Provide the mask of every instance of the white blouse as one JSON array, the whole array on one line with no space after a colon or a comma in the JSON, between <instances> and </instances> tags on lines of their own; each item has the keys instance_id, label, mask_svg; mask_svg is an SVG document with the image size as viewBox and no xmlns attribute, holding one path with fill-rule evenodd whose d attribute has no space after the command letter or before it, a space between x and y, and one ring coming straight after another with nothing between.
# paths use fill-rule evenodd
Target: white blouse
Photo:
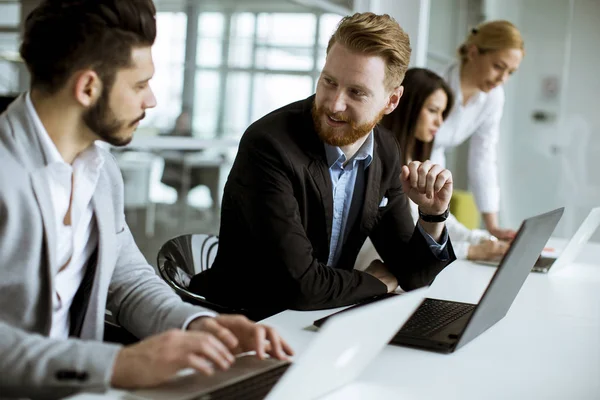
<instances>
[{"instance_id":1,"label":"white blouse","mask_svg":"<svg viewBox=\"0 0 600 400\"><path fill-rule=\"evenodd\" d=\"M461 224L451 213L446 221L446 226L457 259L467 259L469 246L473 244L478 244L484 240L491 240L492 236L486 231L477 229L471 230ZM354 266L354 269L365 270L371 262L376 259L381 259L369 238L368 237L360 251ZM415 225L419 219L418 210L418 206L413 202L409 200L411 208L411 215Z\"/></svg>"},{"instance_id":2,"label":"white blouse","mask_svg":"<svg viewBox=\"0 0 600 400\"><path fill-rule=\"evenodd\" d=\"M488 93L478 92L464 106L460 83L460 65L456 63L448 67L441 75L447 82L453 91L455 96L454 107L436 135L431 157L432 161L445 167L445 149L454 147L459 145L471 137L468 160L468 179L470 188L480 211L487 213L496 213L499 209L499 190L497 166L497 145L499 137L499 128L505 100L504 90L501 85L493 89Z\"/></svg>"}]
</instances>

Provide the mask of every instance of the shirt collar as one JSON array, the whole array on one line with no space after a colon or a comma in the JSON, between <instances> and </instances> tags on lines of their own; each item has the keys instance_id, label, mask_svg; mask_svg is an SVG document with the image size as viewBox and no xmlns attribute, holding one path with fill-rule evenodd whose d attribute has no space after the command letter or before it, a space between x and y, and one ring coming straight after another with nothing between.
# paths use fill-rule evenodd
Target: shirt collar
<instances>
[{"instance_id":1,"label":"shirt collar","mask_svg":"<svg viewBox=\"0 0 600 400\"><path fill-rule=\"evenodd\" d=\"M36 111L31 100L30 94L28 91L25 98L26 109L34 123L37 133L40 139L43 151L46 156L46 165L54 163L65 163L65 162L45 128Z\"/></svg>"},{"instance_id":2,"label":"shirt collar","mask_svg":"<svg viewBox=\"0 0 600 400\"><path fill-rule=\"evenodd\" d=\"M43 151L46 156L46 165L54 163L66 163L59 152L40 119L31 100L30 92L27 92L25 97L26 111L32 119L38 135L40 139ZM98 170L102 165L104 160L95 144L93 144L77 156L77 159L81 159L85 164Z\"/></svg>"},{"instance_id":3,"label":"shirt collar","mask_svg":"<svg viewBox=\"0 0 600 400\"><path fill-rule=\"evenodd\" d=\"M374 149L374 134L372 129L365 141L352 158L352 159L357 161L364 160L364 166L365 170L372 162ZM330 145L324 142L324 144L328 167L331 168L337 163L342 164L346 162L346 157L340 147Z\"/></svg>"}]
</instances>

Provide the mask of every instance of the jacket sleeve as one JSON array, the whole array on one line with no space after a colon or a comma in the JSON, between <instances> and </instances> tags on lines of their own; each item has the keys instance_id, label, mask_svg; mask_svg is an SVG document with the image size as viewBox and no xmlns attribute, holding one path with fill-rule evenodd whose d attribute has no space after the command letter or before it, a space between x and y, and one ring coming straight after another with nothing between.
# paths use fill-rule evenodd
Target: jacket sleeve
<instances>
[{"instance_id":1,"label":"jacket sleeve","mask_svg":"<svg viewBox=\"0 0 600 400\"><path fill-rule=\"evenodd\" d=\"M492 236L486 231L475 229L471 230L458 221L454 215L450 214L446 222L446 226L450 237L453 241L454 249L457 259L467 259L469 246L478 244L484 240L491 240Z\"/></svg>"},{"instance_id":2,"label":"jacket sleeve","mask_svg":"<svg viewBox=\"0 0 600 400\"><path fill-rule=\"evenodd\" d=\"M122 231L117 235L120 251L110 284L107 301L107 308L112 311L115 318L118 323L138 338L144 338L174 328L182 329L190 317L203 315L212 316L217 315L210 310L183 302L159 276L147 262L139 250L125 222Z\"/></svg>"},{"instance_id":3,"label":"jacket sleeve","mask_svg":"<svg viewBox=\"0 0 600 400\"><path fill-rule=\"evenodd\" d=\"M411 215L410 201L403 191L401 186L399 165L393 175L398 177L387 192L388 204L381 212L380 218L370 235L371 240L377 251L386 265L396 277L400 287L404 290L411 290L431 284L438 273L450 263L456 259L450 238L446 244L449 258L445 259L438 258L431 249L425 238L415 224Z\"/></svg>"},{"instance_id":4,"label":"jacket sleeve","mask_svg":"<svg viewBox=\"0 0 600 400\"><path fill-rule=\"evenodd\" d=\"M212 316L217 315L210 310L183 302L163 280L158 276L153 267L149 265L137 246L125 220L123 204L123 181L120 173L111 155L109 168L110 178L115 186L116 194L115 207L117 231L117 259L110 283L107 299L107 307L112 313L118 323L138 338L144 338L174 328L182 329L189 321L191 317L203 315Z\"/></svg>"},{"instance_id":5,"label":"jacket sleeve","mask_svg":"<svg viewBox=\"0 0 600 400\"><path fill-rule=\"evenodd\" d=\"M76 340L78 339L58 340L24 331L0 320L0 392L2 396L22 398L43 399L62 398L79 391L94 392L103 392L109 388L114 361L121 346L107 343Z\"/></svg>"},{"instance_id":6,"label":"jacket sleeve","mask_svg":"<svg viewBox=\"0 0 600 400\"><path fill-rule=\"evenodd\" d=\"M358 270L344 270L330 267L320 261L314 256L312 246L301 221L298 201L296 199L292 182L295 172L286 154L278 143L264 134L254 134L241 143L236 162L243 167L243 172L236 174L230 193L242 215L244 226L248 227L252 236L260 238L268 252L265 256L269 265L280 265L281 270L276 271L277 275L290 282L290 287L295 287L290 308L305 310L327 308L352 304L367 297L386 293L386 286L375 277ZM263 279L272 279L269 275ZM266 275L270 272L263 270Z\"/></svg>"}]
</instances>

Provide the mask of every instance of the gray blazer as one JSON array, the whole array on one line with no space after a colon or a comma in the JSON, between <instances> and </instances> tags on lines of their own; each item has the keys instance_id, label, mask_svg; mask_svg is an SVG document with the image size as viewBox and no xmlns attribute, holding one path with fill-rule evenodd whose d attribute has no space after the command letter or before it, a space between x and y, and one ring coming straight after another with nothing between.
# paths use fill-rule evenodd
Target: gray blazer
<instances>
[{"instance_id":1,"label":"gray blazer","mask_svg":"<svg viewBox=\"0 0 600 400\"><path fill-rule=\"evenodd\" d=\"M196 313L208 310L183 303L157 275L141 254L124 219L123 182L118 166L109 152L102 150L105 160L92 201L99 234L99 243L96 268L78 339L56 340L49 338L52 314L52 295L55 276L59 267L53 263L55 248L55 230L50 193L48 183L34 174L36 170L45 166L45 156L34 124L26 112L25 95L21 95L0 117L0 397L56 398L65 396L77 391L105 391L109 386L113 364L120 346L101 342L103 335L105 308L111 310L119 324L138 337L142 338L168 329L181 327L187 318Z\"/></svg>"}]
</instances>

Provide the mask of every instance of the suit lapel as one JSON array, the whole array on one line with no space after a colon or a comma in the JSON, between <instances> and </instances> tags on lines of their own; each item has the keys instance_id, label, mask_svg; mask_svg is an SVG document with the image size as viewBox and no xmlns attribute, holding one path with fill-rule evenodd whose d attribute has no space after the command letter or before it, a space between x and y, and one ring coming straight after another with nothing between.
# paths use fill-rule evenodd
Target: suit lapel
<instances>
[{"instance_id":1,"label":"suit lapel","mask_svg":"<svg viewBox=\"0 0 600 400\"><path fill-rule=\"evenodd\" d=\"M11 104L5 113L13 133L3 142L29 172L31 184L36 200L42 216L46 249L46 254L49 278L51 284L60 266L55 265L56 257L56 228L51 192L43 169L46 165L46 156L41 145L39 138L41 134L36 127L27 111L26 102L26 94L22 94Z\"/></svg>"},{"instance_id":2,"label":"suit lapel","mask_svg":"<svg viewBox=\"0 0 600 400\"><path fill-rule=\"evenodd\" d=\"M363 206L363 211L361 215L360 228L362 232L369 232L372 230L377 213L380 200L380 193L379 195L382 171L381 170L381 161L378 155L378 144L375 139L374 148L373 160L367 170L367 178L365 188L365 194Z\"/></svg>"},{"instance_id":3,"label":"suit lapel","mask_svg":"<svg viewBox=\"0 0 600 400\"><path fill-rule=\"evenodd\" d=\"M311 112L315 96L316 95L312 95L304 101L302 123L298 125L302 131L299 135L305 139L304 145L307 153L311 160L308 166L308 171L312 178L320 195L323 208L328 241L327 244L329 246L331 239L333 212L333 192L330 174L326 159L324 145L315 130Z\"/></svg>"},{"instance_id":4,"label":"suit lapel","mask_svg":"<svg viewBox=\"0 0 600 400\"><path fill-rule=\"evenodd\" d=\"M113 208L109 195L109 191L102 189L101 184L102 176L101 176L94 194L92 200L96 225L98 229L98 245L96 270L95 270L90 298L80 336L83 339L102 339L104 323L104 313L109 282L116 262L117 251Z\"/></svg>"},{"instance_id":5,"label":"suit lapel","mask_svg":"<svg viewBox=\"0 0 600 400\"><path fill-rule=\"evenodd\" d=\"M56 263L56 245L55 240L57 229L55 224L54 213L51 197L51 193L47 181L44 176L43 170L39 169L30 173L31 183L43 220L45 244L47 248L46 253L49 277L51 283L58 270L59 266Z\"/></svg>"},{"instance_id":6,"label":"suit lapel","mask_svg":"<svg viewBox=\"0 0 600 400\"><path fill-rule=\"evenodd\" d=\"M323 159L313 159L309 165L308 170L313 179L319 193L322 201L328 241L328 245L331 238L332 227L333 209L333 192L331 180L327 166Z\"/></svg>"}]
</instances>

